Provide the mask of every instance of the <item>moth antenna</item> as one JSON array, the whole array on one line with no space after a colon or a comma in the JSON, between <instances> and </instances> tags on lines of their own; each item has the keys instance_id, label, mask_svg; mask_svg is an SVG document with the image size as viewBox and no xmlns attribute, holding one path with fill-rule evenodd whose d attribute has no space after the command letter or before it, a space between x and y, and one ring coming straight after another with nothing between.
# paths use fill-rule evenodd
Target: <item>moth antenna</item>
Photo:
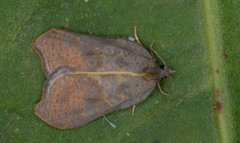
<instances>
[{"instance_id":1,"label":"moth antenna","mask_svg":"<svg viewBox=\"0 0 240 143\"><path fill-rule=\"evenodd\" d=\"M156 55L158 56L156 57L159 57L161 61L164 65L165 68L167 68L167 66L165 62L161 57L153 48L153 46L155 42L153 41L150 46L150 50L152 54L152 52ZM134 26L134 36L138 44L143 45L140 41L139 37L137 33L137 26Z\"/></svg>"},{"instance_id":2,"label":"moth antenna","mask_svg":"<svg viewBox=\"0 0 240 143\"><path fill-rule=\"evenodd\" d=\"M150 45L149 50L150 48L150 53L154 58L154 54L152 48L153 50L153 46L155 42L154 40ZM156 61L155 57L154 60Z\"/></svg>"},{"instance_id":3,"label":"moth antenna","mask_svg":"<svg viewBox=\"0 0 240 143\"><path fill-rule=\"evenodd\" d=\"M134 115L136 106L135 104L133 107L132 105L132 115Z\"/></svg>"},{"instance_id":4,"label":"moth antenna","mask_svg":"<svg viewBox=\"0 0 240 143\"><path fill-rule=\"evenodd\" d=\"M163 64L165 69L167 68L167 66L165 62L161 57L154 49L155 48L152 48L154 44L154 42L152 42L152 44L150 46L150 50L160 59Z\"/></svg>"},{"instance_id":5,"label":"moth antenna","mask_svg":"<svg viewBox=\"0 0 240 143\"><path fill-rule=\"evenodd\" d=\"M158 85L159 90L163 95L168 96L169 94L163 91L160 84L158 82L157 86Z\"/></svg>"},{"instance_id":6,"label":"moth antenna","mask_svg":"<svg viewBox=\"0 0 240 143\"><path fill-rule=\"evenodd\" d=\"M160 59L164 66L164 69L167 69L167 66L165 62L161 56L154 50L153 46L155 43L155 41L153 41L150 46L149 48L152 56L153 54L153 53ZM140 40L137 33L137 26L134 26L134 36L138 44L143 45L140 41ZM158 87L161 93L166 96L169 95L169 94L163 91L160 84L158 82ZM135 109L135 104L132 109L132 115L134 115ZM171 76L168 77L170 77L170 81L171 81L173 87L174 87L174 83ZM173 73L176 71L171 71L169 72Z\"/></svg>"},{"instance_id":7,"label":"moth antenna","mask_svg":"<svg viewBox=\"0 0 240 143\"><path fill-rule=\"evenodd\" d=\"M138 44L143 45L140 41L137 33L137 26L134 26L134 36Z\"/></svg>"},{"instance_id":8,"label":"moth antenna","mask_svg":"<svg viewBox=\"0 0 240 143\"><path fill-rule=\"evenodd\" d=\"M104 119L114 128L116 128L116 125L114 124L106 118L105 114L104 116Z\"/></svg>"}]
</instances>

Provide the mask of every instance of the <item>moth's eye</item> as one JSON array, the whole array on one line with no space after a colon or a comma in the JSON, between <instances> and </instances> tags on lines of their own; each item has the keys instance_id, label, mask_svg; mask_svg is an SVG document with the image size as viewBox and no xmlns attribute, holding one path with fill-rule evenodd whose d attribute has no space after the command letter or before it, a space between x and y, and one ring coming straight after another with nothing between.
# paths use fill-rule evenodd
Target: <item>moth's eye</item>
<instances>
[{"instance_id":1,"label":"moth's eye","mask_svg":"<svg viewBox=\"0 0 240 143\"><path fill-rule=\"evenodd\" d=\"M160 68L163 69L166 67L164 65L160 65Z\"/></svg>"},{"instance_id":2,"label":"moth's eye","mask_svg":"<svg viewBox=\"0 0 240 143\"><path fill-rule=\"evenodd\" d=\"M161 79L166 79L168 77L166 76L165 76Z\"/></svg>"}]
</instances>

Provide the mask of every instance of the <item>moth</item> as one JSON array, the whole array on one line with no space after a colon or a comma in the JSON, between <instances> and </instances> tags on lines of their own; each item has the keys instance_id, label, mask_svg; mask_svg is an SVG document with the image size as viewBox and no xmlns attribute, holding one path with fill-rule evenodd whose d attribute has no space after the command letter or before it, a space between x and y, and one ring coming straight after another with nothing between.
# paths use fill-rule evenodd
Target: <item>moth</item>
<instances>
[{"instance_id":1,"label":"moth","mask_svg":"<svg viewBox=\"0 0 240 143\"><path fill-rule=\"evenodd\" d=\"M162 78L170 76L172 72L167 67L161 68L156 64L152 55L142 46L137 37L136 38L138 42L117 38L105 38L89 35L85 35L58 29L51 29L39 37L33 44L33 48L37 53L41 60L43 69L46 76L46 80L43 89L43 94L40 101L35 108L35 114L48 124L56 128L63 129L68 129L82 126L95 119L111 112L131 107L145 100L155 88L157 84Z\"/></svg>"}]
</instances>

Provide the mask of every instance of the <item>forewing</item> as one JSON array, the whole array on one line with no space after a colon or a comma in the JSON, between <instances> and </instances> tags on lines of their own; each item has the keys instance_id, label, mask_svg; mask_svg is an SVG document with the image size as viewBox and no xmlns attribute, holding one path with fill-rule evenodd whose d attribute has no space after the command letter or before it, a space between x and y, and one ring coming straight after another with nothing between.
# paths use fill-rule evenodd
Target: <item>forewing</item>
<instances>
[{"instance_id":1,"label":"forewing","mask_svg":"<svg viewBox=\"0 0 240 143\"><path fill-rule=\"evenodd\" d=\"M126 106L125 102L130 101L129 106L136 104L145 99L142 97L147 97L154 88L156 84L155 81L150 80L146 80L142 77L135 77L124 75L107 75L103 76L95 75L83 75L75 74L74 69L67 68L65 67L61 67L51 74L45 84L44 95L40 101L35 108L35 113L43 120L52 126L56 128L65 129L71 128L78 127L87 123L112 111L117 110L124 105Z\"/></svg>"},{"instance_id":2,"label":"forewing","mask_svg":"<svg viewBox=\"0 0 240 143\"><path fill-rule=\"evenodd\" d=\"M79 71L121 71L142 72L144 69L156 67L152 57L145 48L139 45L135 42L117 38L100 38L95 36L85 35L69 32L62 30L52 29L42 35L34 42L33 47L37 52L41 59L45 74L48 75L50 74L58 68L62 66L66 66L71 67Z\"/></svg>"}]
</instances>

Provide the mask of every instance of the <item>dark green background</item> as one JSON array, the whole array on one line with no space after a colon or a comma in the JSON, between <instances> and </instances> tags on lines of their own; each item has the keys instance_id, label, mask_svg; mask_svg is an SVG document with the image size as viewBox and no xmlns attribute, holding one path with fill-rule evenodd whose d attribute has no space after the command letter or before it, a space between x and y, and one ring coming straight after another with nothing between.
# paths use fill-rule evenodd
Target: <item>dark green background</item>
<instances>
[{"instance_id":1,"label":"dark green background","mask_svg":"<svg viewBox=\"0 0 240 143\"><path fill-rule=\"evenodd\" d=\"M143 143L203 142L207 143L220 142L228 143L240 141L237 137L240 131L239 108L240 100L239 96L240 90L239 74L240 34L239 20L240 10L240 0L227 1L223 0L90 0L86 2L82 0L71 1L67 0L57 1L41 0L7 1L1 0L0 17L0 143L31 142L38 143L57 142L74 142L124 143L128 142L133 143ZM133 26L137 26L141 40L146 46L155 40L155 49L167 63L169 67L177 72L173 77L175 88L171 89L171 84L166 80L161 82L165 91L169 92L171 96L162 96L157 89L145 102L138 105L134 116L131 115L131 109L109 114L107 118L118 127L113 129L102 117L80 128L64 131L55 129L40 120L34 113L33 108L40 99L45 78L41 68L40 59L33 50L31 46L34 40L40 35L51 28L61 28L80 33L91 34L106 37L119 37L126 38L133 35ZM216 111L215 104L218 99L222 106L222 110ZM218 88L220 92L220 98L217 98L215 93ZM221 57L224 52L226 58Z\"/></svg>"}]
</instances>

